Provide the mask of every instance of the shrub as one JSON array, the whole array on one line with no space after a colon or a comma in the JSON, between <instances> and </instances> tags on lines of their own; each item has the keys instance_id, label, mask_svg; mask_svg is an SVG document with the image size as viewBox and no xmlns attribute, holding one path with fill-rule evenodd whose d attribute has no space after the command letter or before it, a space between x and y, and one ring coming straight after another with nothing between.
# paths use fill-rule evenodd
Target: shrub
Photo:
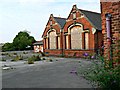
<instances>
[{"instance_id":1,"label":"shrub","mask_svg":"<svg viewBox=\"0 0 120 90\"><path fill-rule=\"evenodd\" d=\"M40 61L41 59L38 54L36 57L34 54L31 58L35 61Z\"/></svg>"},{"instance_id":2,"label":"shrub","mask_svg":"<svg viewBox=\"0 0 120 90\"><path fill-rule=\"evenodd\" d=\"M38 54L37 56L33 55L32 57L28 58L28 64L34 64L34 61L40 61L41 59Z\"/></svg>"},{"instance_id":3,"label":"shrub","mask_svg":"<svg viewBox=\"0 0 120 90\"><path fill-rule=\"evenodd\" d=\"M92 81L90 82L94 85L97 85L97 87L104 88L106 88L110 90L112 89L116 89L120 88L120 65L114 68L108 68L110 69L106 68L105 69L105 65L102 61L101 63L99 62L94 62L93 60L93 64L88 67L88 68L83 70L84 69L80 69L83 71L80 73L82 73L84 77L90 81Z\"/></svg>"},{"instance_id":4,"label":"shrub","mask_svg":"<svg viewBox=\"0 0 120 90\"><path fill-rule=\"evenodd\" d=\"M32 58L28 58L28 64L34 64L34 60Z\"/></svg>"}]
</instances>

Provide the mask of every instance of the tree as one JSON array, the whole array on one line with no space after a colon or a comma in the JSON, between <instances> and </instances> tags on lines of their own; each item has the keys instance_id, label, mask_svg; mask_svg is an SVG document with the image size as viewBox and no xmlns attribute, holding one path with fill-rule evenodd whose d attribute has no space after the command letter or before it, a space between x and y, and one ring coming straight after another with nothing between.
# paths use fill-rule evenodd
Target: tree
<instances>
[{"instance_id":1,"label":"tree","mask_svg":"<svg viewBox=\"0 0 120 90\"><path fill-rule=\"evenodd\" d=\"M14 37L16 38L14 38L12 43L5 43L2 48L2 51L7 51L18 50L22 50L33 49L33 47L32 46L35 41L34 37L29 35L30 34L26 31L21 31Z\"/></svg>"},{"instance_id":2,"label":"tree","mask_svg":"<svg viewBox=\"0 0 120 90\"><path fill-rule=\"evenodd\" d=\"M5 43L2 47L2 51L10 51L15 50L13 44L11 43Z\"/></svg>"},{"instance_id":3,"label":"tree","mask_svg":"<svg viewBox=\"0 0 120 90\"><path fill-rule=\"evenodd\" d=\"M15 35L17 36L13 39L13 46L15 46L15 50L26 50L28 45L29 46L31 47L30 50L31 48L32 50L32 45L35 41L34 37L29 35L28 32L24 31L22 31L17 34L19 35Z\"/></svg>"}]
</instances>

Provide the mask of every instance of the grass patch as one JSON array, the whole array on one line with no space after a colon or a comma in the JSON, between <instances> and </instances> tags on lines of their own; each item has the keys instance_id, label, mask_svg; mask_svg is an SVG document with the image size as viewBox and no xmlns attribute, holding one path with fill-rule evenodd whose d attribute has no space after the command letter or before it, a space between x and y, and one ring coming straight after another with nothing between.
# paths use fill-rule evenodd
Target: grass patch
<instances>
[{"instance_id":1,"label":"grass patch","mask_svg":"<svg viewBox=\"0 0 120 90\"><path fill-rule=\"evenodd\" d=\"M23 56L20 55L20 56L17 55L16 57L11 60L12 61L16 61L23 60Z\"/></svg>"},{"instance_id":2,"label":"grass patch","mask_svg":"<svg viewBox=\"0 0 120 90\"><path fill-rule=\"evenodd\" d=\"M33 60L30 58L29 58L27 63L30 64L34 64L34 60Z\"/></svg>"},{"instance_id":3,"label":"grass patch","mask_svg":"<svg viewBox=\"0 0 120 90\"><path fill-rule=\"evenodd\" d=\"M35 61L40 61L41 59L41 58L38 54L37 56L33 55L33 56L28 58L28 64L34 64Z\"/></svg>"}]
</instances>

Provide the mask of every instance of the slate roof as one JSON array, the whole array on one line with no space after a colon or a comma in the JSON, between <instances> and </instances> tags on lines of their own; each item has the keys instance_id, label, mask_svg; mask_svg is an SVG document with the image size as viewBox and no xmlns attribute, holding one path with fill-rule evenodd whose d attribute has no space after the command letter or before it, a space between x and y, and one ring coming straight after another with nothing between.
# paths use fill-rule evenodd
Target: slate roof
<instances>
[{"instance_id":1,"label":"slate roof","mask_svg":"<svg viewBox=\"0 0 120 90\"><path fill-rule=\"evenodd\" d=\"M35 41L37 42L33 43L33 45L43 45L43 41Z\"/></svg>"},{"instance_id":2,"label":"slate roof","mask_svg":"<svg viewBox=\"0 0 120 90\"><path fill-rule=\"evenodd\" d=\"M54 17L58 24L59 23L61 27L62 28L63 28L65 23L66 23L66 18L56 17Z\"/></svg>"},{"instance_id":3,"label":"slate roof","mask_svg":"<svg viewBox=\"0 0 120 90\"><path fill-rule=\"evenodd\" d=\"M101 14L99 13L94 12L85 10L79 9L88 19L95 27L96 29L101 30L102 30L101 27L102 27L101 24Z\"/></svg>"}]
</instances>

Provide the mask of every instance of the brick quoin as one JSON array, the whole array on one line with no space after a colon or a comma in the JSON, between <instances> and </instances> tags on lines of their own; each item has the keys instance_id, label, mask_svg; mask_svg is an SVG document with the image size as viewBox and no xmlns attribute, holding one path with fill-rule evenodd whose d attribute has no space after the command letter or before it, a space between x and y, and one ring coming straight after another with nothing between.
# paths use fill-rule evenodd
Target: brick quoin
<instances>
[{"instance_id":1,"label":"brick quoin","mask_svg":"<svg viewBox=\"0 0 120 90\"><path fill-rule=\"evenodd\" d=\"M120 41L120 0L101 0L101 10L102 14L101 12L102 22L102 30L104 45L104 57L106 57L106 61L109 60L107 56L107 54L110 49L108 48L107 39L106 23L106 19L105 15L106 13L110 13L112 15L111 20L110 27L111 25L110 31L111 29L111 40L112 50L111 48L112 55L113 65L115 65L120 64L120 54L119 55L115 55L119 52L120 52L120 42L118 45L118 41ZM119 61L116 62L116 60L119 60Z\"/></svg>"}]
</instances>

